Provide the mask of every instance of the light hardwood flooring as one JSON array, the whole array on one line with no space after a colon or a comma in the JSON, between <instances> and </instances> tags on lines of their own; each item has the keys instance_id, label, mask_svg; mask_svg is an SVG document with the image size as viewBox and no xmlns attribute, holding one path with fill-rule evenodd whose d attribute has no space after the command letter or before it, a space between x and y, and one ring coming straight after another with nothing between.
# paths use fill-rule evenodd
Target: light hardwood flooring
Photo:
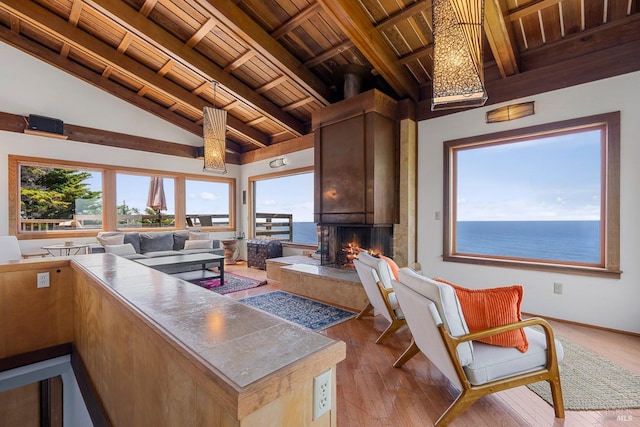
<instances>
[{"instance_id":1,"label":"light hardwood flooring","mask_svg":"<svg viewBox=\"0 0 640 427\"><path fill-rule=\"evenodd\" d=\"M458 392L441 373L420 353L399 369L393 368L392 364L407 346L411 337L405 327L378 346L373 342L387 326L386 320L381 316L359 320L352 319L320 332L332 338L344 341L347 345L347 358L337 366L337 418L339 427L356 427L391 426L396 427L431 426L453 401ZM483 397L454 421L453 426L493 427L498 426L610 426L625 427L640 426L640 409L617 411L565 411L565 420L555 418L553 408L524 386ZM635 373L640 373L640 337L553 321L554 333L589 349ZM264 271L237 264L224 267L228 271L262 280L267 277ZM268 285L227 295L237 299L279 289L279 283L270 281Z\"/></svg>"}]
</instances>

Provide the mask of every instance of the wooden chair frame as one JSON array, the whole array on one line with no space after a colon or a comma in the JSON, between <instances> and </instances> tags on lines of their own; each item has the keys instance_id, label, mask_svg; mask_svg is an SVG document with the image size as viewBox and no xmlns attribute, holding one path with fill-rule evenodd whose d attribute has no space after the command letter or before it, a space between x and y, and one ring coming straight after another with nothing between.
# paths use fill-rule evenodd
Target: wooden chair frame
<instances>
[{"instance_id":1,"label":"wooden chair frame","mask_svg":"<svg viewBox=\"0 0 640 427\"><path fill-rule=\"evenodd\" d=\"M495 392L545 380L550 384L555 415L558 418L564 418L564 406L557 355L553 331L546 320L539 318L532 318L521 321L455 337L451 336L442 322L438 327L439 331L463 388L462 392L436 422L434 426L447 426L457 417L481 397ZM508 331L514 330L533 325L538 325L542 327L545 335L547 350L547 363L545 367L531 372L524 373L478 385L470 384L459 361L456 349L458 345L464 342L476 340ZM400 367L420 351L413 339L410 345L394 364L396 368Z\"/></svg>"},{"instance_id":2,"label":"wooden chair frame","mask_svg":"<svg viewBox=\"0 0 640 427\"><path fill-rule=\"evenodd\" d=\"M406 324L406 320L397 318L389 300L389 295L395 291L391 288L387 289L380 281L376 281L386 308L393 320L381 335L376 339L375 343L380 344L385 338L393 333ZM374 307L369 302L367 305L355 318L359 320L372 311Z\"/></svg>"}]
</instances>

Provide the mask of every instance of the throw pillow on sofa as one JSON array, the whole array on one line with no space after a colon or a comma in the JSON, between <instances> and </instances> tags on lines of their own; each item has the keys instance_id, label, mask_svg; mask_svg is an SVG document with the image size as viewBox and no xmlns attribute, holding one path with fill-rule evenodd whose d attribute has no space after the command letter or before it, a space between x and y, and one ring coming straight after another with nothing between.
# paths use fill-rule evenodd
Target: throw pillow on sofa
<instances>
[{"instance_id":1,"label":"throw pillow on sofa","mask_svg":"<svg viewBox=\"0 0 640 427\"><path fill-rule=\"evenodd\" d=\"M207 232L189 232L188 236L188 240L210 240L209 233Z\"/></svg>"},{"instance_id":2,"label":"throw pillow on sofa","mask_svg":"<svg viewBox=\"0 0 640 427\"><path fill-rule=\"evenodd\" d=\"M124 234L114 234L116 235L104 236L98 236L97 239L100 244L100 245L104 246L113 245L122 245L124 242Z\"/></svg>"},{"instance_id":3,"label":"throw pillow on sofa","mask_svg":"<svg viewBox=\"0 0 640 427\"><path fill-rule=\"evenodd\" d=\"M188 240L186 241L185 242L184 248L185 250L194 249L212 249L213 247L213 241L211 240Z\"/></svg>"}]
</instances>

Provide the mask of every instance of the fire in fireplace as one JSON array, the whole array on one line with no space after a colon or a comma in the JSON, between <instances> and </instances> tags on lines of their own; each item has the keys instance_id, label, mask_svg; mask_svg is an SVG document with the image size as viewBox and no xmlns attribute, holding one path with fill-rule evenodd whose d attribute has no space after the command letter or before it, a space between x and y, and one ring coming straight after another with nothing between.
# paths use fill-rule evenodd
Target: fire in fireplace
<instances>
[{"instance_id":1,"label":"fire in fireplace","mask_svg":"<svg viewBox=\"0 0 640 427\"><path fill-rule=\"evenodd\" d=\"M393 245L393 226L383 226L337 225L319 225L320 240L321 265L332 266L342 268L353 268L353 259L357 258L358 251L363 250L373 254L382 254L392 257Z\"/></svg>"}]
</instances>

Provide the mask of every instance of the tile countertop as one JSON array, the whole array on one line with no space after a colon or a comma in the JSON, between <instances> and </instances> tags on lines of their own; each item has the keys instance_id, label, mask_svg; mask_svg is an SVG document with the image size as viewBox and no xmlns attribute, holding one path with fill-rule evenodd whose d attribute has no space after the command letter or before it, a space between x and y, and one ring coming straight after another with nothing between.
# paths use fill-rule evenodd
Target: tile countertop
<instances>
[{"instance_id":1,"label":"tile countertop","mask_svg":"<svg viewBox=\"0 0 640 427\"><path fill-rule=\"evenodd\" d=\"M168 335L194 352L227 382L236 387L242 388L270 376L283 368L297 363L318 352L329 352L334 365L346 356L345 344L287 321L247 306L232 299L112 254L94 254L74 257L71 263L77 268L83 270L148 318Z\"/></svg>"}]
</instances>

